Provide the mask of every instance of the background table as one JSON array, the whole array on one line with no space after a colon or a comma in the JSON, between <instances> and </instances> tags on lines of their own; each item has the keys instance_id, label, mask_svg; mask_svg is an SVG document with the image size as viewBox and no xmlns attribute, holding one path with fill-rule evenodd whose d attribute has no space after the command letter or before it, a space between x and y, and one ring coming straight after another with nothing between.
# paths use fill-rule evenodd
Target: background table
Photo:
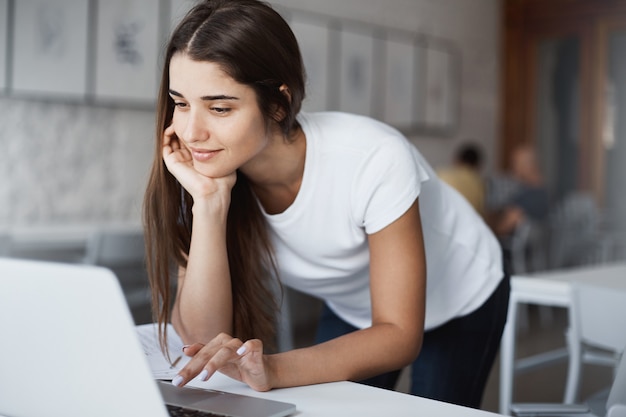
<instances>
[{"instance_id":1,"label":"background table","mask_svg":"<svg viewBox=\"0 0 626 417\"><path fill-rule=\"evenodd\" d=\"M626 263L619 263L580 267L572 269L548 271L521 276L513 276L511 282L511 292L508 316L501 343L500 360L500 385L499 410L501 414L509 415L512 398L515 370L522 368L530 368L562 358L568 355L568 350L552 351L526 358L520 359L515 359L516 328L517 314L520 304L530 304L569 308L572 301L572 283L583 283L621 290L626 290Z\"/></svg>"}]
</instances>

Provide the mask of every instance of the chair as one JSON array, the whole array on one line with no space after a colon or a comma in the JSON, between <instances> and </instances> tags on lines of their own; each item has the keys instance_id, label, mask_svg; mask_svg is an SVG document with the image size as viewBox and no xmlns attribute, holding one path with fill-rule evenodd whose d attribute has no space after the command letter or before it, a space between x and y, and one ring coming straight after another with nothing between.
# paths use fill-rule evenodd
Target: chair
<instances>
[{"instance_id":1,"label":"chair","mask_svg":"<svg viewBox=\"0 0 626 417\"><path fill-rule=\"evenodd\" d=\"M543 224L529 220L523 220L516 228L509 243L509 249L511 256L511 273L517 275L539 271L546 269L546 261L545 254L547 248L545 244L546 241Z\"/></svg>"},{"instance_id":2,"label":"chair","mask_svg":"<svg viewBox=\"0 0 626 417\"><path fill-rule=\"evenodd\" d=\"M626 292L618 291L607 288L601 288L590 285L576 284L573 289L573 302L572 307L569 311L570 319L570 328L567 335L570 354L569 369L565 397L566 402L575 402L578 398L578 394L582 363L615 367L626 345Z\"/></svg>"},{"instance_id":3,"label":"chair","mask_svg":"<svg viewBox=\"0 0 626 417\"><path fill-rule=\"evenodd\" d=\"M592 195L585 192L575 192L565 197L553 210L550 215L550 267L555 268L602 263L609 261L612 248L611 237L604 228L604 216Z\"/></svg>"},{"instance_id":4,"label":"chair","mask_svg":"<svg viewBox=\"0 0 626 417\"><path fill-rule=\"evenodd\" d=\"M598 415L590 412L590 408L583 404L570 404L529 403L525 404L515 404L511 406L512 415L520 417L536 417L545 416L574 417L598 417ZM617 369L606 403L606 412L603 416L610 417L626 417L626 355L622 355L621 360ZM626 348L625 344L622 348L622 351Z\"/></svg>"},{"instance_id":5,"label":"chair","mask_svg":"<svg viewBox=\"0 0 626 417\"><path fill-rule=\"evenodd\" d=\"M111 269L117 276L124 291L129 306L138 322L150 322L150 294L145 263L145 250L143 230L137 227L112 227L95 230L88 238L83 263L102 266Z\"/></svg>"},{"instance_id":6,"label":"chair","mask_svg":"<svg viewBox=\"0 0 626 417\"><path fill-rule=\"evenodd\" d=\"M574 284L572 291L572 304L569 310L570 326L568 333L569 359L569 368L563 404L513 404L510 410L517 416L563 415L568 415L573 412L580 413L589 411L589 407L576 406L582 363L611 366L616 368L615 376L606 405L606 416L622 416L626 409L626 357L623 353L626 345L626 292L597 287L589 284ZM620 356L622 361L618 363Z\"/></svg>"}]
</instances>

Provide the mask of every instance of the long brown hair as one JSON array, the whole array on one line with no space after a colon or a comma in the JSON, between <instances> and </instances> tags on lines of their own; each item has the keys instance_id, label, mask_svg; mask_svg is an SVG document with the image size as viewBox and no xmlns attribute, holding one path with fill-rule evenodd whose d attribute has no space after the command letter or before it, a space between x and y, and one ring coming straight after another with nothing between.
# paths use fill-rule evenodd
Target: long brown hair
<instances>
[{"instance_id":1,"label":"long brown hair","mask_svg":"<svg viewBox=\"0 0 626 417\"><path fill-rule=\"evenodd\" d=\"M175 281L171 278L178 266L186 267L191 238L193 199L169 172L162 159L162 133L172 120L174 104L169 95L169 65L174 54L181 53L194 60L213 62L235 80L254 89L259 107L266 120L266 126L277 122L286 141L291 139L292 133L299 126L296 119L305 93L304 70L298 44L290 28L280 15L267 4L256 0L205 0L190 10L173 32L166 47L157 107L155 155L144 200L144 224L146 240L147 266L152 292L153 318L158 322L161 345L165 350L166 329L165 324L169 322ZM234 336L244 339L259 338L271 345L273 341L277 308L273 295L271 278L278 276L266 223L248 179L239 171L232 192L227 224L227 250L232 284ZM289 90L289 97L279 90L285 84Z\"/></svg>"}]
</instances>

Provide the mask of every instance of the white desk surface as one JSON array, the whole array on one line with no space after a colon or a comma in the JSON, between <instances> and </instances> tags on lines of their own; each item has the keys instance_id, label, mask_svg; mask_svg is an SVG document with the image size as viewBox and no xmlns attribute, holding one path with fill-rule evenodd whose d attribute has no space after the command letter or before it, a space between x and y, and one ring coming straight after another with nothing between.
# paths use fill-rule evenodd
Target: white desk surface
<instances>
[{"instance_id":1,"label":"white desk surface","mask_svg":"<svg viewBox=\"0 0 626 417\"><path fill-rule=\"evenodd\" d=\"M477 417L498 416L496 414L418 397L398 392L375 388L352 382L339 382L300 387L273 390L268 392L256 392L240 382L231 379L221 374L216 374L208 382L192 381L191 386L213 389L288 402L296 404L297 412L292 416L305 417L342 417L351 416L368 417L392 416L457 417Z\"/></svg>"},{"instance_id":2,"label":"white desk surface","mask_svg":"<svg viewBox=\"0 0 626 417\"><path fill-rule=\"evenodd\" d=\"M201 388L212 389L276 400L296 404L298 412L293 416L304 417L390 416L457 417L478 417L497 416L497 414L414 396L394 391L386 390L351 382L338 382L272 390L268 392L256 392L246 385L217 372L206 383L196 378L187 385ZM156 331L153 324L137 325L138 335L154 375L160 375L164 378L171 377L177 372L170 369L156 342ZM182 342L171 325L168 326L168 344L171 351L181 351ZM184 359L177 365L177 369L181 369L189 358Z\"/></svg>"}]
</instances>

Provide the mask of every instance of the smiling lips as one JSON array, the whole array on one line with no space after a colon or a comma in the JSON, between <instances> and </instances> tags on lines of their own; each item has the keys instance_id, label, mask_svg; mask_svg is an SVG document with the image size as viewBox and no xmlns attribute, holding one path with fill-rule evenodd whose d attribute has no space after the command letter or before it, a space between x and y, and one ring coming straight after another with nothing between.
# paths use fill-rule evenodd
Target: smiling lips
<instances>
[{"instance_id":1,"label":"smiling lips","mask_svg":"<svg viewBox=\"0 0 626 417\"><path fill-rule=\"evenodd\" d=\"M190 148L194 160L195 160L199 162L205 162L209 160L215 156L219 151L220 150L208 150L204 149Z\"/></svg>"}]
</instances>

